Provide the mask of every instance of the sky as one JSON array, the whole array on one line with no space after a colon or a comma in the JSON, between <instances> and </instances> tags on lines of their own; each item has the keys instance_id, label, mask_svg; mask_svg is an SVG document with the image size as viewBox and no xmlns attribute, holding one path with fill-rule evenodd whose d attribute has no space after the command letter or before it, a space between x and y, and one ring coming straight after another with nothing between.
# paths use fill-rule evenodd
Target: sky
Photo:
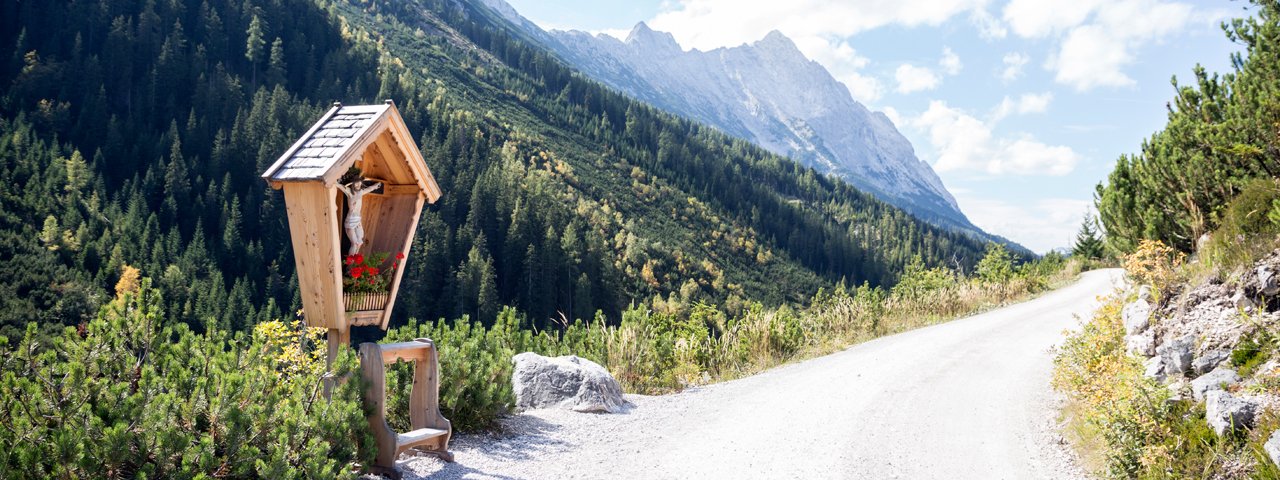
<instances>
[{"instance_id":1,"label":"sky","mask_svg":"<svg viewBox=\"0 0 1280 480\"><path fill-rule=\"evenodd\" d=\"M1139 153L1142 141L1163 127L1174 92L1171 77L1183 84L1194 83L1192 68L1198 64L1210 72L1229 72L1231 54L1242 48L1226 39L1220 26L1224 20L1249 14L1241 1L1097 0L651 0L507 0L519 12L545 29L580 30L622 37L640 20L656 30L671 32L684 49L707 50L756 42L774 29L786 34L809 58L821 64L869 109L885 112L912 143L919 158L931 164L973 224L1042 253L1071 244L1084 215L1091 207L1096 184L1105 180L1120 155Z\"/></svg>"}]
</instances>

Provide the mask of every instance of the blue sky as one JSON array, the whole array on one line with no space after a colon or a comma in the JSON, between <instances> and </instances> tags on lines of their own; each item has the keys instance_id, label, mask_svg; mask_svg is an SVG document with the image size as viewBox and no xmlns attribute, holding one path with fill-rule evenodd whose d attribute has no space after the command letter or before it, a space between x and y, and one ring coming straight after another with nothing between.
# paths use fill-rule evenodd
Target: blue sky
<instances>
[{"instance_id":1,"label":"blue sky","mask_svg":"<svg viewBox=\"0 0 1280 480\"><path fill-rule=\"evenodd\" d=\"M1170 80L1175 74L1183 84L1192 80L1192 67L1198 63L1211 72L1228 72L1230 53L1240 49L1223 37L1220 21L1244 14L1242 2L1141 0L786 0L652 0L625 2L610 0L508 0L521 14L547 29L573 29L612 34L623 39L634 24L643 20L656 30L671 32L684 48L705 50L754 42L775 28L793 39L806 55L824 66L870 109L885 111L914 145L919 157L933 166L974 224L1040 252L1069 245L1095 189L1121 154L1138 152L1142 141L1163 126L1173 91Z\"/></svg>"}]
</instances>

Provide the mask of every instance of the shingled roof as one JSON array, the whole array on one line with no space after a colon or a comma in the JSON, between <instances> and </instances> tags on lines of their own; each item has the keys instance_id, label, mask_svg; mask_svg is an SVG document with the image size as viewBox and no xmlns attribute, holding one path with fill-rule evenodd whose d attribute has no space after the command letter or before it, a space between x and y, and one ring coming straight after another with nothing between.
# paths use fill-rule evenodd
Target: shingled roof
<instances>
[{"instance_id":1,"label":"shingled roof","mask_svg":"<svg viewBox=\"0 0 1280 480\"><path fill-rule=\"evenodd\" d=\"M336 105L288 150L261 176L268 181L302 181L323 179L364 136L379 133L369 131L390 108L390 104L377 105L345 106Z\"/></svg>"}]
</instances>

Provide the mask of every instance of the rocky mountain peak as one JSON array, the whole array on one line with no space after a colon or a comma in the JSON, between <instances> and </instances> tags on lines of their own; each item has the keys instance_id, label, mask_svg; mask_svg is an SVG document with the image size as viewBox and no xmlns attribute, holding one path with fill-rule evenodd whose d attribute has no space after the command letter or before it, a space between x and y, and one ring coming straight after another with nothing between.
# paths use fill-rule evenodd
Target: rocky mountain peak
<instances>
[{"instance_id":1,"label":"rocky mountain peak","mask_svg":"<svg viewBox=\"0 0 1280 480\"><path fill-rule=\"evenodd\" d=\"M641 21L635 25L624 41L628 45L638 49L652 50L662 52L681 52L683 50L675 39L673 35L667 32L659 32L651 29L645 22Z\"/></svg>"}]
</instances>

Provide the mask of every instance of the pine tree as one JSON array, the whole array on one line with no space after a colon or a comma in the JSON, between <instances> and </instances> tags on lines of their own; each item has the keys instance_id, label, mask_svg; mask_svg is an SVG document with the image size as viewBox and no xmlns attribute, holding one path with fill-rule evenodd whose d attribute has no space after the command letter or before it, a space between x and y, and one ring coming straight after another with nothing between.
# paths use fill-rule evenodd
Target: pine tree
<instances>
[{"instance_id":1,"label":"pine tree","mask_svg":"<svg viewBox=\"0 0 1280 480\"><path fill-rule=\"evenodd\" d=\"M271 84L276 85L285 84L287 76L287 67L282 39L278 37L272 43L268 62L267 81Z\"/></svg>"},{"instance_id":2,"label":"pine tree","mask_svg":"<svg viewBox=\"0 0 1280 480\"><path fill-rule=\"evenodd\" d=\"M1099 231L1095 217L1092 213L1087 213L1077 234L1072 250L1072 254L1081 258L1089 260L1093 260L1100 259L1103 255L1103 241L1099 236Z\"/></svg>"},{"instance_id":3,"label":"pine tree","mask_svg":"<svg viewBox=\"0 0 1280 480\"><path fill-rule=\"evenodd\" d=\"M256 72L258 64L262 61L266 44L266 38L265 25L258 15L254 15L246 32L247 36L245 58L249 60L253 68L252 79L252 84L256 86Z\"/></svg>"}]
</instances>

